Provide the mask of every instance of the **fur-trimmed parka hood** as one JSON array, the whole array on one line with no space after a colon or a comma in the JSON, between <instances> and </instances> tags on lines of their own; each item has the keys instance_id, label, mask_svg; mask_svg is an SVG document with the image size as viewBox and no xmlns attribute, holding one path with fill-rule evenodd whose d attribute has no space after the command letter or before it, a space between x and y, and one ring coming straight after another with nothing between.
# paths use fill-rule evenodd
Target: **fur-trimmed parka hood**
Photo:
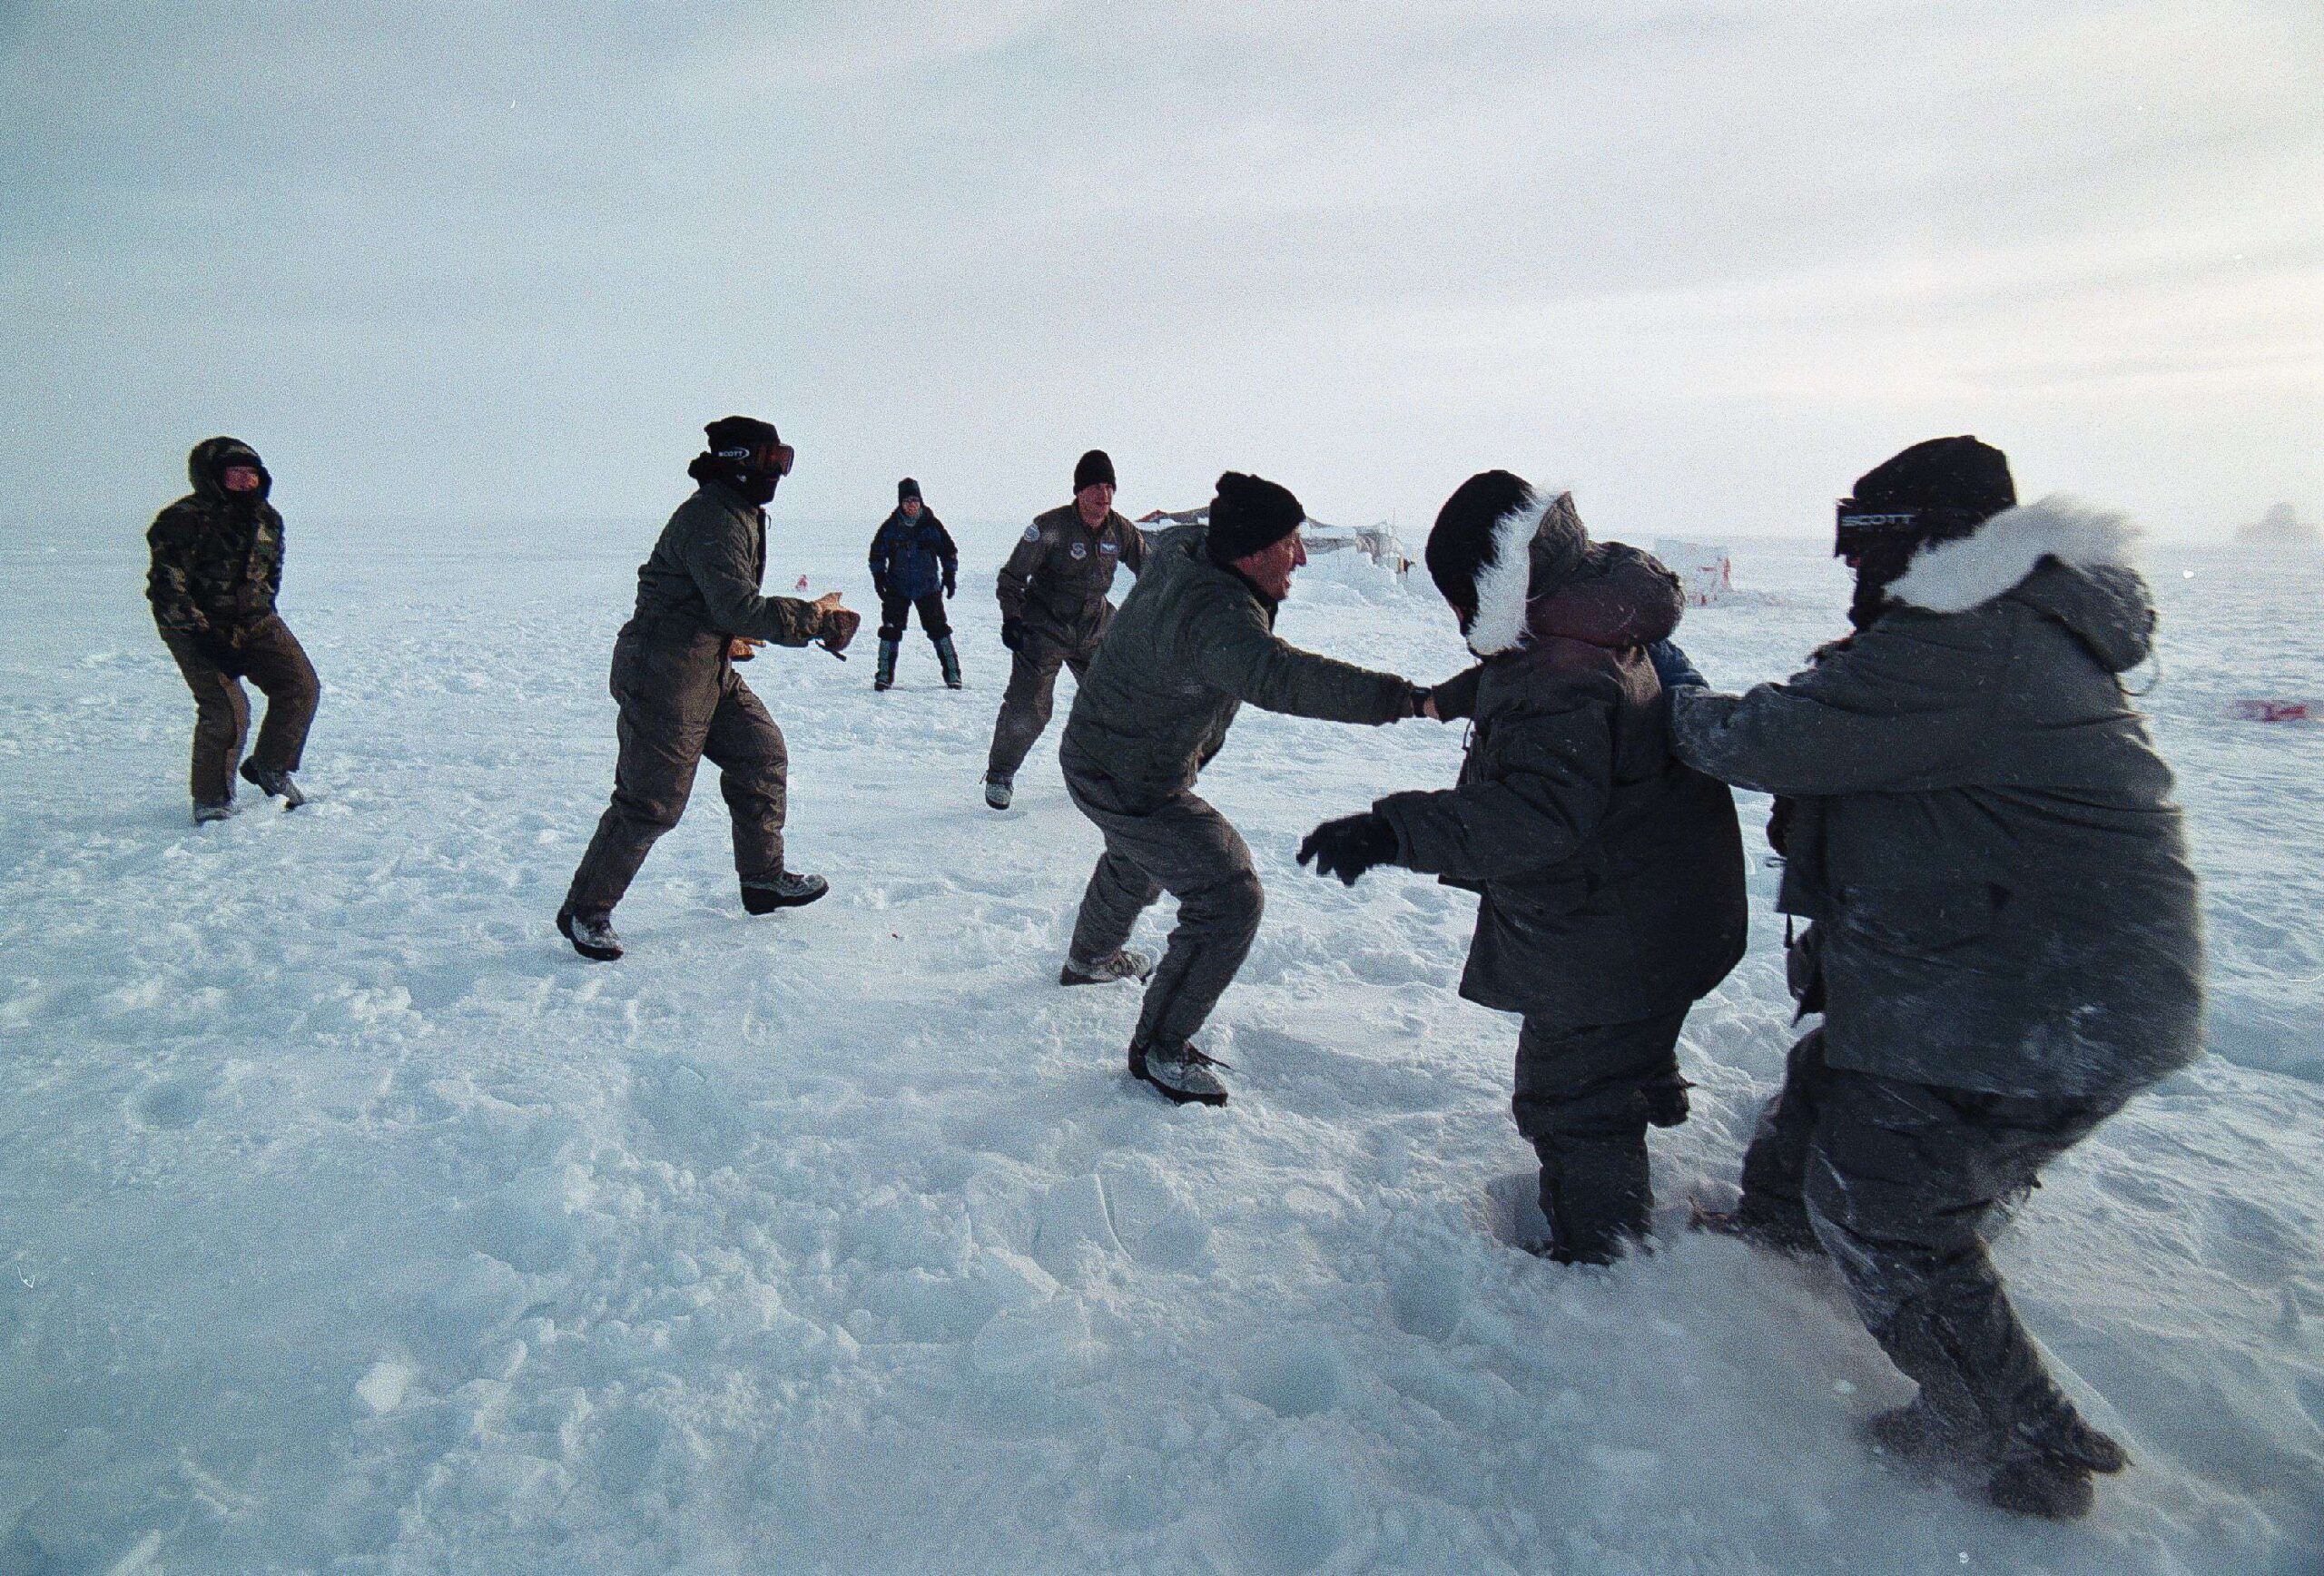
<instances>
[{"instance_id":1,"label":"fur-trimmed parka hood","mask_svg":"<svg viewBox=\"0 0 2324 1576\"><path fill-rule=\"evenodd\" d=\"M1941 614L1967 613L2013 593L2067 626L2111 672L2122 673L2138 665L2151 653L2156 614L2145 584L2134 564L2139 532L2125 516L2054 494L2033 503L2001 511L1967 536L1930 545L1888 588L1889 596L1905 606Z\"/></svg>"}]
</instances>

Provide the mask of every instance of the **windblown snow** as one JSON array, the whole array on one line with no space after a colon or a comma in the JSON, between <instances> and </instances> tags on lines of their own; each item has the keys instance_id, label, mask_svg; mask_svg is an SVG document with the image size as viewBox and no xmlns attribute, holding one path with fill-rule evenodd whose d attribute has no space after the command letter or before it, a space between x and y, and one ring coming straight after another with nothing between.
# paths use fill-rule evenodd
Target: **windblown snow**
<instances>
[{"instance_id":1,"label":"windblown snow","mask_svg":"<svg viewBox=\"0 0 2324 1576\"><path fill-rule=\"evenodd\" d=\"M1559 1269L1510 1246L1532 1159L1505 1114L1516 1022L1455 998L1472 900L1417 876L1376 872L1351 892L1294 866L1300 835L1389 790L1451 782L1461 734L1420 722L1375 732L1245 713L1204 790L1247 834L1268 889L1262 935L1204 1043L1233 1066L1228 1108L1173 1110L1122 1075L1135 987L1059 990L1053 980L1098 837L1063 797L1049 733L998 816L977 786L1004 668L989 582L1009 532L969 532L957 620L970 688L950 694L914 631L894 691L874 698L868 661L774 650L744 671L789 736L793 863L832 879L823 904L758 921L741 915L711 774L616 917L632 955L612 967L577 960L548 922L611 782L607 652L653 527L423 533L306 529L293 509L284 608L325 681L302 810L185 825L190 702L144 612L139 534L65 547L27 531L0 540L0 1571L847 1571L2298 1572L2324 1554L2324 728L2230 721L2240 694L2324 694L2324 645L2240 558L2159 557L2163 671L2149 704L2189 805L2211 924L2211 1051L2056 1167L1999 1251L2018 1298L2078 1399L2136 1458L2083 1525L2031 1524L1881 1468L1851 1425L1906 1393L1850 1314L1834 1275L1680 1229L1689 1195L1722 1199L1789 1039L1771 870L1755 860L1751 955L1687 1029L1695 1121L1655 1138L1663 1245L1608 1272ZM1742 544L1736 570L1765 600L1690 611L1680 640L1718 685L1783 675L1843 624L1841 573L1811 547ZM1320 561L1302 576L1279 627L1295 642L1431 681L1464 665L1461 638L1425 582ZM769 586L863 590L861 530L797 528L777 508Z\"/></svg>"}]
</instances>

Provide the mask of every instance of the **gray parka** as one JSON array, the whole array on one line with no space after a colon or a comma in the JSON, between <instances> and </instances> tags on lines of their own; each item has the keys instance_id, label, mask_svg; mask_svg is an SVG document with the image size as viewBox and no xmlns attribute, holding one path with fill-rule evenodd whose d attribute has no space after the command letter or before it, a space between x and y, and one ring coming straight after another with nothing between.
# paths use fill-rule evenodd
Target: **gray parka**
<instances>
[{"instance_id":1,"label":"gray parka","mask_svg":"<svg viewBox=\"0 0 2324 1576\"><path fill-rule=\"evenodd\" d=\"M1237 574L1212 564L1203 551L1207 527L1194 524L1153 536L1137 585L1116 614L1076 695L1061 746L1114 781L1126 806L1153 805L1190 788L1202 767L1218 752L1242 703L1285 714L1351 723L1383 724L1413 715L1417 692L1407 680L1296 649L1273 634L1275 608Z\"/></svg>"},{"instance_id":2,"label":"gray parka","mask_svg":"<svg viewBox=\"0 0 2324 1576\"><path fill-rule=\"evenodd\" d=\"M1036 517L997 574L997 597L1003 617L1019 619L1029 633L1070 656L1086 656L1103 636L1115 609L1108 599L1118 566L1141 574L1150 539L1121 514L1110 510L1094 533L1080 521L1077 505L1068 504Z\"/></svg>"},{"instance_id":3,"label":"gray parka","mask_svg":"<svg viewBox=\"0 0 2324 1576\"><path fill-rule=\"evenodd\" d=\"M805 600L761 594L766 557L765 514L729 488L715 479L704 481L673 515L638 574L639 586L632 629L652 638L684 639L705 633L750 638L789 646L805 646L825 632L825 616Z\"/></svg>"},{"instance_id":4,"label":"gray parka","mask_svg":"<svg viewBox=\"0 0 2324 1576\"><path fill-rule=\"evenodd\" d=\"M1889 611L1810 670L1736 697L1684 688L1674 694L1674 747L1684 760L1735 785L1797 797L1779 907L1816 921L1831 1065L1915 1082L2000 1094L2119 1102L2199 1055L2202 957L2196 882L2187 861L2170 774L2118 678L2149 655L2155 616L2143 582L2127 562L2132 533L2119 519L2054 497L1998 514L1970 537L1925 549L1892 588Z\"/></svg>"},{"instance_id":5,"label":"gray parka","mask_svg":"<svg viewBox=\"0 0 2324 1576\"><path fill-rule=\"evenodd\" d=\"M1593 548L1585 577L1526 606L1527 640L1437 691L1441 715L1473 714L1474 729L1456 788L1392 794L1373 804L1397 838L1396 863L1481 892L1477 922L1460 994L1490 1008L1546 1017L1564 1029L1630 1022L1684 1008L1714 988L1743 955L1747 920L1742 849L1730 791L1671 756L1662 690L1644 647L1671 635L1684 606L1676 577L1645 553L1611 542Z\"/></svg>"}]
</instances>

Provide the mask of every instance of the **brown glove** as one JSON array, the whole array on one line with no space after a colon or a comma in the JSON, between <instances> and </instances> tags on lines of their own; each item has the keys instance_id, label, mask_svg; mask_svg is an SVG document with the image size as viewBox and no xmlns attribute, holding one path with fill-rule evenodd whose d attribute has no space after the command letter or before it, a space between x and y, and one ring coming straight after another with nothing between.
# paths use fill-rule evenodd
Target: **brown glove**
<instances>
[{"instance_id":1,"label":"brown glove","mask_svg":"<svg viewBox=\"0 0 2324 1576\"><path fill-rule=\"evenodd\" d=\"M752 660L764 642L743 637L732 637L729 642L727 655L730 661L738 663Z\"/></svg>"},{"instance_id":2,"label":"brown glove","mask_svg":"<svg viewBox=\"0 0 2324 1576\"><path fill-rule=\"evenodd\" d=\"M824 612L819 643L834 653L843 652L855 635L862 622L861 615L843 607L832 607Z\"/></svg>"}]
</instances>

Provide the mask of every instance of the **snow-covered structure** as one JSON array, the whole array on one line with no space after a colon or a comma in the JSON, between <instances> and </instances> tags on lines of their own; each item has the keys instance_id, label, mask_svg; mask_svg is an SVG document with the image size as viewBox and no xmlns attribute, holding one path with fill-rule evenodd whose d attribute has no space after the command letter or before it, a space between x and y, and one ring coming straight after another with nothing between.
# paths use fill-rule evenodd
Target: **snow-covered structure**
<instances>
[{"instance_id":1,"label":"snow-covered structure","mask_svg":"<svg viewBox=\"0 0 2324 1576\"><path fill-rule=\"evenodd\" d=\"M1686 539L1666 537L1656 540L1651 550L1656 557L1679 576L1689 606L1709 606L1730 596L1735 591L1732 576L1731 555L1724 546Z\"/></svg>"},{"instance_id":2,"label":"snow-covered structure","mask_svg":"<svg viewBox=\"0 0 2324 1576\"><path fill-rule=\"evenodd\" d=\"M1362 552L1375 565L1400 575L1409 570L1415 561L1390 525L1383 522L1369 527L1342 527L1309 518L1301 527L1301 538L1311 558L1351 549ZM1142 526L1207 523L1208 508L1205 507L1180 511L1152 510L1136 522Z\"/></svg>"}]
</instances>

